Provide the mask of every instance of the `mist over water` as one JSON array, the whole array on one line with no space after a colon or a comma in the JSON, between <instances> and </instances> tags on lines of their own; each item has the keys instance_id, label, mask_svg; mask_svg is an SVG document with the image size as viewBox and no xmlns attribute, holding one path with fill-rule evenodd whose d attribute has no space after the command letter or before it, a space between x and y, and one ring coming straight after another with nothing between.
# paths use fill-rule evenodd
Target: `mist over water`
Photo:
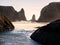
<instances>
[{"instance_id":1,"label":"mist over water","mask_svg":"<svg viewBox=\"0 0 60 45\"><path fill-rule=\"evenodd\" d=\"M15 27L15 29L19 30L23 30L21 29L26 30L36 30L37 28L35 27L40 27L45 25L49 23L40 23L28 21L19 21L21 22L18 21L16 22L12 22Z\"/></svg>"}]
</instances>

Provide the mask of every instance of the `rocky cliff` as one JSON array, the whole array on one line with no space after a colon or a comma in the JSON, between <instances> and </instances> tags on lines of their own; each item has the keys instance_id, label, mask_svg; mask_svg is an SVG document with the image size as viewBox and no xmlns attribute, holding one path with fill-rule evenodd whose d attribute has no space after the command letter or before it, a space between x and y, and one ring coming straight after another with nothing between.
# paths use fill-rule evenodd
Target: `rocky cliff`
<instances>
[{"instance_id":1,"label":"rocky cliff","mask_svg":"<svg viewBox=\"0 0 60 45\"><path fill-rule=\"evenodd\" d=\"M45 26L41 27L40 27L33 33L32 34L30 37L32 37L30 38L41 44L46 45L55 45L59 44L60 45L60 19L55 21L54 21Z\"/></svg>"},{"instance_id":2,"label":"rocky cliff","mask_svg":"<svg viewBox=\"0 0 60 45\"><path fill-rule=\"evenodd\" d=\"M41 10L41 14L39 15L41 15L38 20L38 22L48 22L58 19L60 19L60 2L54 2L50 3Z\"/></svg>"},{"instance_id":3,"label":"rocky cliff","mask_svg":"<svg viewBox=\"0 0 60 45\"><path fill-rule=\"evenodd\" d=\"M18 18L19 21L23 20L26 21L25 12L23 8L22 7L21 11L18 12L18 14L19 20Z\"/></svg>"},{"instance_id":4,"label":"rocky cliff","mask_svg":"<svg viewBox=\"0 0 60 45\"><path fill-rule=\"evenodd\" d=\"M15 9L11 6L0 6L0 15L3 15L9 18L10 21L15 21L24 20L25 19L26 21L26 18L24 14L24 11L23 10L19 12L15 11ZM22 19L21 20L21 18L22 18Z\"/></svg>"}]
</instances>

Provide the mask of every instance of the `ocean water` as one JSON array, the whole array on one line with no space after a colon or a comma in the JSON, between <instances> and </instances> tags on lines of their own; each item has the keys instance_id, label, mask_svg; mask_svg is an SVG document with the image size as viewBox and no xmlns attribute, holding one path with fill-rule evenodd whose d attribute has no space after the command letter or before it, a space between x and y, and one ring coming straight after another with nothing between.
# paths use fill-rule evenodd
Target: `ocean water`
<instances>
[{"instance_id":1,"label":"ocean water","mask_svg":"<svg viewBox=\"0 0 60 45\"><path fill-rule=\"evenodd\" d=\"M34 41L30 38L30 35L37 29L34 27L42 26L46 24L33 23L29 22L13 22L13 23L15 27L15 29L14 30L10 32L0 33L0 45L43 45L41 44L40 44Z\"/></svg>"},{"instance_id":2,"label":"ocean water","mask_svg":"<svg viewBox=\"0 0 60 45\"><path fill-rule=\"evenodd\" d=\"M34 41L30 38L30 36L34 31L35 30L29 31L24 30L16 31L17 30L9 32L1 33L0 36L0 45L42 45Z\"/></svg>"}]
</instances>

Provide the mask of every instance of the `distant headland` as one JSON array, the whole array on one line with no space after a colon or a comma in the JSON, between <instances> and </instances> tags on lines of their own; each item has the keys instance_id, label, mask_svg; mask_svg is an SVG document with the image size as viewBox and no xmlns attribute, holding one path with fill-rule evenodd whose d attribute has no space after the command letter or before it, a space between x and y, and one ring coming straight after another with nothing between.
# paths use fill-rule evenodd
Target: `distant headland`
<instances>
[{"instance_id":1,"label":"distant headland","mask_svg":"<svg viewBox=\"0 0 60 45\"><path fill-rule=\"evenodd\" d=\"M40 13L41 13L38 19L39 20L36 20L35 15L36 14L33 14L32 19L29 21L36 22L50 22L55 20L60 19L60 2L52 2L48 4L48 5L43 7ZM7 18L11 21L19 21L24 20L22 21L27 21L24 9L22 7L21 9L18 13L13 7L14 6L0 6L0 16L3 15L7 17L9 17Z\"/></svg>"}]
</instances>

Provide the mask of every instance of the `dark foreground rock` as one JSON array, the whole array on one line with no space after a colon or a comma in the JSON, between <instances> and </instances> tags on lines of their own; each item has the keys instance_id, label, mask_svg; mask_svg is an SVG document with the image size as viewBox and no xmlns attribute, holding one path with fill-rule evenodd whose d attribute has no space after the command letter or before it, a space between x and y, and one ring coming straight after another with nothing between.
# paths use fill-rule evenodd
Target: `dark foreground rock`
<instances>
[{"instance_id":1,"label":"dark foreground rock","mask_svg":"<svg viewBox=\"0 0 60 45\"><path fill-rule=\"evenodd\" d=\"M40 16L38 20L38 22L49 22L53 21L57 19L60 19L60 2L54 2L50 3L41 10L41 12Z\"/></svg>"},{"instance_id":2,"label":"dark foreground rock","mask_svg":"<svg viewBox=\"0 0 60 45\"><path fill-rule=\"evenodd\" d=\"M55 21L54 21L47 25L39 28L30 36L31 38L31 39L35 40L35 41L40 43L44 45L55 45L59 44L60 45L60 19Z\"/></svg>"},{"instance_id":3,"label":"dark foreground rock","mask_svg":"<svg viewBox=\"0 0 60 45\"><path fill-rule=\"evenodd\" d=\"M15 28L14 27L13 25L6 16L0 16L0 32L4 32L11 31Z\"/></svg>"}]
</instances>

